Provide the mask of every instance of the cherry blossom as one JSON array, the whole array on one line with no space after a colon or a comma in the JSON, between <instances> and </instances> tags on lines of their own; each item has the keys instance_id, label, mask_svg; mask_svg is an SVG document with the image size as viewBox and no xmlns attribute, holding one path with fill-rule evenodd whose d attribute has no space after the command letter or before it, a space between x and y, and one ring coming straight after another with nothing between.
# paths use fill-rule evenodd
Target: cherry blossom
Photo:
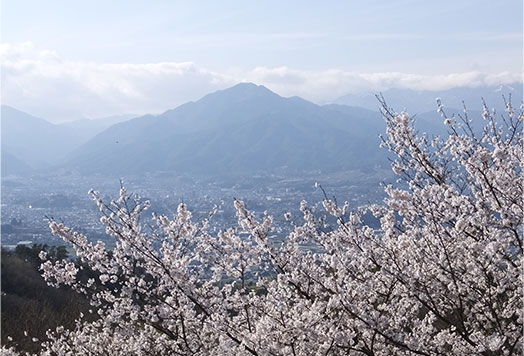
<instances>
[{"instance_id":1,"label":"cherry blossom","mask_svg":"<svg viewBox=\"0 0 524 356\"><path fill-rule=\"evenodd\" d=\"M208 219L194 221L185 204L180 204L174 216L154 215L154 228L148 229L142 220L150 204L122 189L116 201L105 203L97 192L90 192L102 215L101 222L115 241L115 248L110 252L102 242L92 243L86 237L55 221L50 222L51 231L73 246L82 265L96 272L97 280L78 278L78 266L69 261L50 262L43 253L42 275L51 286L68 285L89 297L99 318L92 322L79 315L74 331L61 328L48 331L48 339L42 342L42 355L74 355L78 354L145 355L155 354L198 355L514 355L522 354L523 312L522 264L523 248L522 109L518 112L507 101L507 116L500 120L484 105L485 130L476 132L466 110L457 117L448 117L440 100L437 106L450 132L446 138L418 134L410 115L382 106L387 130L382 145L395 156L391 166L401 182L385 186L386 197L383 204L357 208L345 204L341 207L325 196L322 207L339 223L326 229L326 219L303 201L299 204L304 220L298 224L289 213L285 217L294 227L282 244L275 244L270 237L274 229L272 217L266 214L260 219L240 200L233 201L239 225L213 234ZM380 229L374 229L364 223L362 217L368 211L380 220ZM13 349L3 348L3 355L15 354Z\"/></svg>"}]
</instances>

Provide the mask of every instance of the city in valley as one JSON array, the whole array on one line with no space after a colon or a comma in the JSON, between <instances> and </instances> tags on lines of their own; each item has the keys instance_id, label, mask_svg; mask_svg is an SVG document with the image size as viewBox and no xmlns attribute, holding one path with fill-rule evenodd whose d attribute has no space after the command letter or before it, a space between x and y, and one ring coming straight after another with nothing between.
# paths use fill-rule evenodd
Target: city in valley
<instances>
[{"instance_id":1,"label":"city in valley","mask_svg":"<svg viewBox=\"0 0 524 356\"><path fill-rule=\"evenodd\" d=\"M135 194L142 200L150 200L151 207L144 220L144 224L153 223L151 212L172 216L181 202L187 205L195 221L205 219L216 204L218 208L210 222L213 229L219 230L237 226L237 219L233 205L233 198L244 200L248 208L260 216L266 212L274 217L276 229L273 236L277 240L286 233L291 225L284 220L285 212L291 212L295 223L301 223L302 217L299 208L300 201L305 200L312 206L319 206L318 213L324 214L321 204L325 197L320 189L315 187L315 183L320 183L331 199L336 198L341 206L347 200L353 208L379 202L384 196L382 183L391 183L393 178L389 171L379 169L368 171L350 171L324 175L320 172L303 172L295 177L263 174L240 177L197 178L169 173L153 173L123 178L122 182L129 193ZM114 245L114 239L105 234L105 228L100 221L101 214L88 191L92 189L97 190L106 203L118 198L122 178L99 175L85 176L72 174L38 175L27 177L5 177L2 182L2 247L13 248L18 244L33 244L62 245L63 241L51 234L48 224L50 217L58 220L86 235L90 241L102 240L109 247Z\"/></svg>"}]
</instances>

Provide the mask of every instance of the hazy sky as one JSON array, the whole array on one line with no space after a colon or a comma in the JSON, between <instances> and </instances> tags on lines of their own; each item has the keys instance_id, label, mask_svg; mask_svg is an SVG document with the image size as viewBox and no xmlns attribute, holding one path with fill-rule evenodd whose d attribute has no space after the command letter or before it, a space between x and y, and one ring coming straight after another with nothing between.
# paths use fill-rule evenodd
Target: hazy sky
<instances>
[{"instance_id":1,"label":"hazy sky","mask_svg":"<svg viewBox=\"0 0 524 356\"><path fill-rule=\"evenodd\" d=\"M298 95L316 102L325 102L351 92L384 90L391 87L423 89L444 89L456 86L509 83L522 80L523 46L523 0L482 0L428 1L424 0L294 1L112 1L2 0L2 34L0 52L2 67L2 102L53 121L127 113L160 112L218 89L222 89L241 81L253 81L285 96Z\"/></svg>"}]
</instances>

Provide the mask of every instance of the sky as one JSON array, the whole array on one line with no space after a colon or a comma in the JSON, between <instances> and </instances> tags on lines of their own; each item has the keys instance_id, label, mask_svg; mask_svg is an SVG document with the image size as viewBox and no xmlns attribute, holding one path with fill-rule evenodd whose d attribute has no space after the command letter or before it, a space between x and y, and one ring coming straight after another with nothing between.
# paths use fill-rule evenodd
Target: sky
<instances>
[{"instance_id":1,"label":"sky","mask_svg":"<svg viewBox=\"0 0 524 356\"><path fill-rule=\"evenodd\" d=\"M297 95L317 103L325 103L349 93L382 91L391 88L440 90L460 86L496 85L523 82L523 0L427 0L245 1L91 0L87 1L47 0L2 0L0 46L2 104L6 104L54 122L127 114L159 113L214 91L226 88L239 82L248 81L263 85L283 96Z\"/></svg>"}]
</instances>

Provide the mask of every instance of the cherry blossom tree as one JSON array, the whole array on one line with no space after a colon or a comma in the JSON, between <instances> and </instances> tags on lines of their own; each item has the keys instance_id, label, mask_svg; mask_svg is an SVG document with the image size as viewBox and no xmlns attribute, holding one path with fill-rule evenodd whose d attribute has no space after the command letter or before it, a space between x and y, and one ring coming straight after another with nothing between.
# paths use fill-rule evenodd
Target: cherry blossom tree
<instances>
[{"instance_id":1,"label":"cherry blossom tree","mask_svg":"<svg viewBox=\"0 0 524 356\"><path fill-rule=\"evenodd\" d=\"M523 288L522 273L523 249L522 108L517 113L508 101L507 112L500 119L484 105L483 117L485 124L483 131L475 131L467 111L456 117L448 117L439 101L439 109L449 130L447 138L418 135L408 113L396 113L384 104L383 111L387 127L382 145L395 155L392 165L400 183L385 187L387 196L382 205L351 209L347 203L341 207L326 197L323 203L326 212L337 220L336 226L326 227L326 221L303 200L300 204L304 222L296 223L290 214L285 215L294 228L281 245L274 244L269 237L273 228L272 217L267 215L260 219L239 200L234 202L239 225L213 235L208 219L194 221L185 204L180 204L174 217L154 216L154 228L147 228L142 214L150 205L122 188L118 200L105 204L96 191L91 193L100 210L107 234L115 238L116 247L110 252L102 242L90 243L86 237L55 221L49 222L52 232L74 246L81 265L66 260L51 262L41 253L43 276L50 285L67 285L90 298L98 318L90 322L80 315L74 330L53 329L42 344L43 355L99 354L104 355L362 355L515 355L523 353ZM370 212L380 220L380 230L364 224L362 216ZM79 268L90 269L98 273L96 278L83 278Z\"/></svg>"}]
</instances>

